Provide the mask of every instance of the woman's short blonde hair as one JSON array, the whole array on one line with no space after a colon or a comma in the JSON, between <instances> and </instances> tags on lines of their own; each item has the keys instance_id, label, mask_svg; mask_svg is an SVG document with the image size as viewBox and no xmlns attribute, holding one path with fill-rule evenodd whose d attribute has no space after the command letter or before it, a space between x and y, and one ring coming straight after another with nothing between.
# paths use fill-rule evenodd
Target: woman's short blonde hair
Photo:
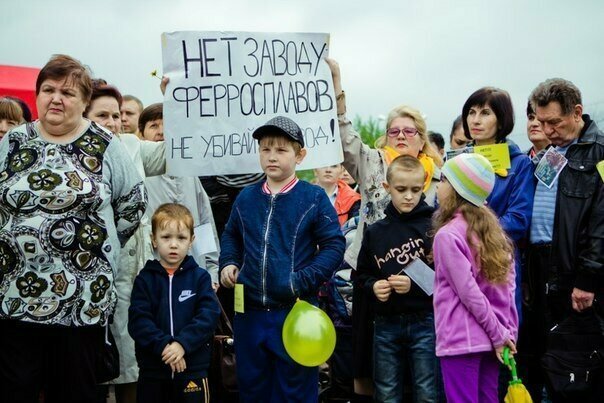
<instances>
[{"instance_id":1,"label":"woman's short blonde hair","mask_svg":"<svg viewBox=\"0 0 604 403\"><path fill-rule=\"evenodd\" d=\"M386 130L389 129L393 121L397 118L410 118L414 123L415 127L418 131L418 134L424 142L422 152L433 159L434 163L438 166L442 166L442 159L439 154L431 145L428 136L426 123L420 111L412 107L405 105L397 106L389 112L387 119ZM375 148L381 149L387 145L387 137L385 133L375 141Z\"/></svg>"}]
</instances>

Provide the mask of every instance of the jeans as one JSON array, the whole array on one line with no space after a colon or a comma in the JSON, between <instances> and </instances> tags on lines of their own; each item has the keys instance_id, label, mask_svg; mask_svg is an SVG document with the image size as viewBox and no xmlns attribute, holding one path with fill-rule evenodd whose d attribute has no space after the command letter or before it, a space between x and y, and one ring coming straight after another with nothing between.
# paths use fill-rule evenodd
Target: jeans
<instances>
[{"instance_id":1,"label":"jeans","mask_svg":"<svg viewBox=\"0 0 604 403\"><path fill-rule=\"evenodd\" d=\"M401 314L389 316L376 316L375 320L374 341L374 369L375 401L380 402L403 402L404 385L412 385L414 401L419 402L436 402L438 398L439 387L441 383L438 359L435 355L435 342L434 315L431 313ZM409 372L412 379L404 382L405 365L409 365Z\"/></svg>"}]
</instances>

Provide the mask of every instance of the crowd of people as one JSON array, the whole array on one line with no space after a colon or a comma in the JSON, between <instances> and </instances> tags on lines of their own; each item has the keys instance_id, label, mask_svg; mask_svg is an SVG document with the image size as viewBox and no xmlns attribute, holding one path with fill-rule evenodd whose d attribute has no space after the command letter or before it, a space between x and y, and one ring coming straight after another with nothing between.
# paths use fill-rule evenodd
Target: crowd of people
<instances>
[{"instance_id":1,"label":"crowd of people","mask_svg":"<svg viewBox=\"0 0 604 403\"><path fill-rule=\"evenodd\" d=\"M519 371L534 401L597 401L604 386L604 332L589 353L590 366L586 376L577 371L581 351L569 355L575 364L554 368L570 376L564 385L549 376L552 363L540 359L551 352L551 330L573 318L600 320L604 267L604 183L595 166L604 159L604 134L584 110L580 90L569 80L556 78L543 81L528 95L526 133L533 147L524 151L508 138L514 127L514 111L509 93L493 86L478 89L467 98L452 126L447 153L443 136L430 130L420 110L404 104L389 111L383 135L373 144L364 144L348 118L339 64L330 59L344 162L315 169L313 184L297 179L295 170L308 154L302 130L290 117L276 116L254 131L262 174L182 177L167 175L162 103L144 106L137 97L123 94L69 55L56 55L41 69L36 84L37 121L25 103L12 97L0 97L0 345L0 400L8 402L106 402L111 389L117 403L213 401L271 402L362 401L491 402L503 400L509 376L503 353L516 356ZM282 324L298 298L325 309L336 327L336 349L327 364L329 388L323 388L319 368L300 365L289 356L282 342ZM212 341L222 309L233 320L238 395L212 394L219 387L209 382ZM496 168L473 147L502 145L510 164Z\"/></svg>"}]
</instances>

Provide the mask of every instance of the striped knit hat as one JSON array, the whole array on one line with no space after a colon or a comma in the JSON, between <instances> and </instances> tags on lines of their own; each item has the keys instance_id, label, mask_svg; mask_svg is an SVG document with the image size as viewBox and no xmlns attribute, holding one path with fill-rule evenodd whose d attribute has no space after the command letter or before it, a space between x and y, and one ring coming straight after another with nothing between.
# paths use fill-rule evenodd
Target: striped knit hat
<instances>
[{"instance_id":1,"label":"striped knit hat","mask_svg":"<svg viewBox=\"0 0 604 403\"><path fill-rule=\"evenodd\" d=\"M490 162L482 155L471 153L463 153L447 161L444 165L441 171L446 178L458 194L468 201L477 206L483 205L494 187L495 180L495 176L493 168Z\"/></svg>"}]
</instances>

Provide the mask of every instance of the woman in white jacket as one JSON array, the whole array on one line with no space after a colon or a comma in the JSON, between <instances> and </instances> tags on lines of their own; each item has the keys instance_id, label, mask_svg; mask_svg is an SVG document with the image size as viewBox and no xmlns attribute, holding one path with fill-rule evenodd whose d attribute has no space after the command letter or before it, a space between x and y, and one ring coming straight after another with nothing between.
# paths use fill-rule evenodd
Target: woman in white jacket
<instances>
[{"instance_id":1,"label":"woman in white jacket","mask_svg":"<svg viewBox=\"0 0 604 403\"><path fill-rule=\"evenodd\" d=\"M154 258L150 240L151 232L150 221L145 213L138 228L134 234L120 251L119 270L115 273L114 282L118 300L111 329L119 352L120 364L120 376L108 382L115 385L116 403L134 403L136 399L136 383L138 379L138 368L134 351L134 343L127 330L128 316L128 311L133 283L136 276L147 260ZM133 166L140 176L144 178L163 174L165 170L165 147L164 142L143 141L133 134L127 133L121 133L120 106L122 99L121 95L116 88L106 84L103 80L95 80L93 84L93 91L90 104L84 112L84 116L110 130L119 137L131 157Z\"/></svg>"},{"instance_id":2,"label":"woman in white jacket","mask_svg":"<svg viewBox=\"0 0 604 403\"><path fill-rule=\"evenodd\" d=\"M386 173L389 162L400 155L410 155L419 159L427 173L424 190L426 202L433 207L436 199L436 186L440 179L440 168L442 164L442 159L438 153L430 144L427 132L427 125L420 111L410 106L399 106L390 111L387 118L386 133L376 140L374 149L363 142L360 136L354 129L351 122L346 115L345 95L342 90L339 65L334 60L328 59L334 82L334 88L336 96L339 127L344 157L343 164L351 176L359 185L359 191L362 197L359 228L372 224L384 217L384 210L390 200L388 193L384 190L382 183L386 181ZM357 236L351 247L346 251L345 260L355 269L363 231L357 231Z\"/></svg>"},{"instance_id":3,"label":"woman in white jacket","mask_svg":"<svg viewBox=\"0 0 604 403\"><path fill-rule=\"evenodd\" d=\"M164 174L160 176L154 176L145 180L148 197L147 215L151 217L153 213L162 203L178 203L188 207L194 219L194 229L196 238L191 252L199 266L207 270L211 275L214 288L218 288L218 267L219 245L215 224L209 198L197 177L181 177ZM163 128L163 107L161 103L156 103L145 108L139 118L139 131L143 139L151 141L163 141L164 137Z\"/></svg>"},{"instance_id":4,"label":"woman in white jacket","mask_svg":"<svg viewBox=\"0 0 604 403\"><path fill-rule=\"evenodd\" d=\"M352 177L359 185L361 200L359 229L351 246L346 250L345 261L355 269L365 227L383 218L385 209L391 198L382 185L386 180L386 173L389 163L399 155L410 155L419 159L426 173L424 192L427 204L434 206L436 198L436 187L440 179L440 168L442 161L437 151L432 148L428 139L426 122L418 110L409 106L398 106L389 113L385 132L375 143L375 149L364 143L359 134L354 130L350 121L346 116L345 94L342 89L339 65L333 59L328 59L333 78L336 98L339 127L344 157L343 165ZM371 395L372 387L371 381L372 371L372 326L373 314L371 308L371 296L366 296L361 288L355 286L353 292L353 354L355 358L353 369L355 380L355 392L362 395Z\"/></svg>"}]
</instances>

